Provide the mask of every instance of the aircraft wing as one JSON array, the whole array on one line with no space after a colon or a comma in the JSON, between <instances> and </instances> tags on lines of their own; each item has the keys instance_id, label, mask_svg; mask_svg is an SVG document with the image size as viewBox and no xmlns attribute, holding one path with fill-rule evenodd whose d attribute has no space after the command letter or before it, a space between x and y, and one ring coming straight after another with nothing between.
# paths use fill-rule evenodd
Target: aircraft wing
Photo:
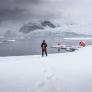
<instances>
[{"instance_id":1,"label":"aircraft wing","mask_svg":"<svg viewBox=\"0 0 92 92\"><path fill-rule=\"evenodd\" d=\"M53 45L52 48L58 48L62 49L66 48L66 45Z\"/></svg>"},{"instance_id":2,"label":"aircraft wing","mask_svg":"<svg viewBox=\"0 0 92 92\"><path fill-rule=\"evenodd\" d=\"M69 52L73 51L78 50L79 47L77 46L73 46L61 45L53 45L52 48L63 49L67 51L71 51Z\"/></svg>"}]
</instances>

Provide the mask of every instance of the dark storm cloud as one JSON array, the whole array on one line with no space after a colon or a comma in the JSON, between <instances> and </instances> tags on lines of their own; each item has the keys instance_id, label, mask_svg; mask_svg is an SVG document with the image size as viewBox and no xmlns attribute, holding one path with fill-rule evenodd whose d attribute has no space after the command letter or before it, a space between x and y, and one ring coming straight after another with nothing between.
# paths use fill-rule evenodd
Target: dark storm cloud
<instances>
[{"instance_id":1,"label":"dark storm cloud","mask_svg":"<svg viewBox=\"0 0 92 92\"><path fill-rule=\"evenodd\" d=\"M9 20L15 20L19 18L22 18L23 16L23 14L25 11L21 9L12 9L14 10L6 9L0 9L0 21Z\"/></svg>"},{"instance_id":2,"label":"dark storm cloud","mask_svg":"<svg viewBox=\"0 0 92 92\"><path fill-rule=\"evenodd\" d=\"M22 3L20 2L24 3L25 1L25 3L27 2L36 3L37 3L41 0L14 0L19 3L19 2Z\"/></svg>"},{"instance_id":3,"label":"dark storm cloud","mask_svg":"<svg viewBox=\"0 0 92 92\"><path fill-rule=\"evenodd\" d=\"M22 5L23 3L27 4L25 3L31 3L29 4L36 3L37 3L41 0L0 0L0 8L5 8L3 9L8 8L13 8L18 6L18 7Z\"/></svg>"},{"instance_id":4,"label":"dark storm cloud","mask_svg":"<svg viewBox=\"0 0 92 92\"><path fill-rule=\"evenodd\" d=\"M34 5L40 2L38 1L40 0L0 0L0 21L11 20L13 20L21 18L25 16L27 12L27 8L26 10L27 4L30 4L30 8L32 4L33 5L34 3ZM32 11L33 11L33 10L32 9ZM31 11L30 10L30 12L31 12Z\"/></svg>"},{"instance_id":5,"label":"dark storm cloud","mask_svg":"<svg viewBox=\"0 0 92 92\"><path fill-rule=\"evenodd\" d=\"M61 16L60 13L62 9L62 8L60 7L64 5L60 2L64 0L0 0L0 21L11 20L18 20L24 18L22 19L30 17L30 19L36 18L40 19L41 17L41 19L44 18L52 18L59 15L60 16Z\"/></svg>"},{"instance_id":6,"label":"dark storm cloud","mask_svg":"<svg viewBox=\"0 0 92 92\"><path fill-rule=\"evenodd\" d=\"M46 19L51 18L53 18L58 17L59 19L59 15L61 18L62 14L68 9L68 5L70 7L73 1L74 0L0 0L0 21L11 20L17 20L26 18L30 19L28 18L32 19L35 18L33 19L37 18L39 19L42 18L40 19L44 18L48 18ZM63 13L61 12L63 11Z\"/></svg>"}]
</instances>

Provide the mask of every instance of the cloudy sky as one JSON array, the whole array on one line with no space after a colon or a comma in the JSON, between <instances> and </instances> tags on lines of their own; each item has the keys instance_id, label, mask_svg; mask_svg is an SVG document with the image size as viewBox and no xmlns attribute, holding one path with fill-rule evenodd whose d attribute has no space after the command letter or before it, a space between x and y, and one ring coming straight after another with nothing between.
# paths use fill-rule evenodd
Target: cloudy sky
<instances>
[{"instance_id":1,"label":"cloudy sky","mask_svg":"<svg viewBox=\"0 0 92 92\"><path fill-rule=\"evenodd\" d=\"M39 2L36 0L0 0L0 19L1 21L10 20L15 20L16 18L16 20L26 16L26 15L28 12L27 8L29 5L30 3L30 6L34 4L37 4ZM33 10L32 9L32 11L33 11Z\"/></svg>"},{"instance_id":2,"label":"cloudy sky","mask_svg":"<svg viewBox=\"0 0 92 92\"><path fill-rule=\"evenodd\" d=\"M63 16L65 14L69 14L69 13L73 15L74 14L89 13L90 10L88 9L91 7L92 1L90 0L0 0L0 21L11 20L15 20L30 16L30 18L35 18L50 17L50 18Z\"/></svg>"},{"instance_id":3,"label":"cloudy sky","mask_svg":"<svg viewBox=\"0 0 92 92\"><path fill-rule=\"evenodd\" d=\"M72 3L71 1L73 0L67 0L67 3L63 0L0 0L0 21L13 20L15 20L23 18L30 16L30 18L37 18L48 17L52 18L56 16L56 15L60 15L62 10L67 8L67 4L68 5L68 6L73 4Z\"/></svg>"},{"instance_id":4,"label":"cloudy sky","mask_svg":"<svg viewBox=\"0 0 92 92\"><path fill-rule=\"evenodd\" d=\"M87 22L90 20L92 20L91 16L92 16L91 6L92 4L92 0L0 0L0 25L1 23L10 22L15 23L20 22L24 20L39 19L59 19L59 20L63 18L73 18L77 17L81 19L82 17L82 22L84 17L84 21Z\"/></svg>"}]
</instances>

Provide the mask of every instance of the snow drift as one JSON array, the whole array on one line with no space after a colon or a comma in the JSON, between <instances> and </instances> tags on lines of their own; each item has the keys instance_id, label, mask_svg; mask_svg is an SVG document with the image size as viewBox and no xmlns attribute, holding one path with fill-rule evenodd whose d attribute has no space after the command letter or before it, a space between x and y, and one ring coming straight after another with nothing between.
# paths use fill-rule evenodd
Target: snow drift
<instances>
[{"instance_id":1,"label":"snow drift","mask_svg":"<svg viewBox=\"0 0 92 92\"><path fill-rule=\"evenodd\" d=\"M32 56L11 57L0 57L0 92L92 92L92 61L92 54L91 49L92 51L92 46L87 46L89 47L79 49L79 51L67 53L55 54L51 54L47 56L49 57L42 57L38 55Z\"/></svg>"}]
</instances>

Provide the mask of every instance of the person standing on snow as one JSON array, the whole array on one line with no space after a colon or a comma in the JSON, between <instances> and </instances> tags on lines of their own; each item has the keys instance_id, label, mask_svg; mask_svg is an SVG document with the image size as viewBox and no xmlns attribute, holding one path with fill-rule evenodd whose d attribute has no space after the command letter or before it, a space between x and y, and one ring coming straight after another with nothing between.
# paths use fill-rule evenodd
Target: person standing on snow
<instances>
[{"instance_id":1,"label":"person standing on snow","mask_svg":"<svg viewBox=\"0 0 92 92\"><path fill-rule=\"evenodd\" d=\"M62 44L60 43L56 44L59 46ZM60 52L60 46L58 49L58 52Z\"/></svg>"},{"instance_id":2,"label":"person standing on snow","mask_svg":"<svg viewBox=\"0 0 92 92\"><path fill-rule=\"evenodd\" d=\"M44 56L44 52L47 57L47 43L45 41L44 39L41 45L42 51L42 56Z\"/></svg>"}]
</instances>

